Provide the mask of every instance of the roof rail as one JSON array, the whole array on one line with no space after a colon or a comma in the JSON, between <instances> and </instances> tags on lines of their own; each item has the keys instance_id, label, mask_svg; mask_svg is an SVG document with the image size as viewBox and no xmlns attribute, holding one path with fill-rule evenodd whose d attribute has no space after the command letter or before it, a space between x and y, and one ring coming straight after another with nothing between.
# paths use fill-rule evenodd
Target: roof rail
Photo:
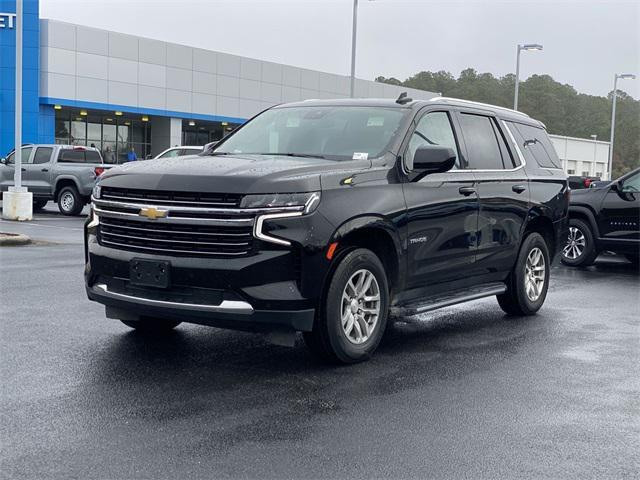
<instances>
[{"instance_id":1,"label":"roof rail","mask_svg":"<svg viewBox=\"0 0 640 480\"><path fill-rule=\"evenodd\" d=\"M440 97L434 97L429 99L429 101L442 101L440 100L457 102L465 104L473 105L506 111L512 113L518 114L528 118L530 118L528 114L513 109L484 103L467 100L447 97L438 96Z\"/></svg>"}]
</instances>

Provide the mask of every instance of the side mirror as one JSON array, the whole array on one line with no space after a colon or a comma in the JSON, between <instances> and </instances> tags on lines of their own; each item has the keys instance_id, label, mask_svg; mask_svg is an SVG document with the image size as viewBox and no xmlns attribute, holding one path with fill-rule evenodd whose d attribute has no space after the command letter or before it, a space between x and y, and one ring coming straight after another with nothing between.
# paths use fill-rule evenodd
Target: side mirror
<instances>
[{"instance_id":1,"label":"side mirror","mask_svg":"<svg viewBox=\"0 0 640 480\"><path fill-rule=\"evenodd\" d=\"M7 161L5 157L1 157L3 158L0 158L0 164L6 165L6 161Z\"/></svg>"},{"instance_id":2,"label":"side mirror","mask_svg":"<svg viewBox=\"0 0 640 480\"><path fill-rule=\"evenodd\" d=\"M455 166L456 156L454 150L448 147L436 145L423 145L416 150L414 154L412 170L421 174L420 177L428 174L445 172L450 170Z\"/></svg>"}]
</instances>

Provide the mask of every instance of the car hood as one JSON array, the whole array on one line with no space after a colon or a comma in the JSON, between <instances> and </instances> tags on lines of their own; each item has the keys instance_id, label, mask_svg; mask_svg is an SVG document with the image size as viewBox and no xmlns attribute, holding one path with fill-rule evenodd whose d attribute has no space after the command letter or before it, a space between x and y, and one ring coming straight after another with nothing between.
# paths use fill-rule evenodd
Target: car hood
<instances>
[{"instance_id":1,"label":"car hood","mask_svg":"<svg viewBox=\"0 0 640 480\"><path fill-rule=\"evenodd\" d=\"M121 165L106 172L100 178L100 186L141 189L233 193L274 193L316 191L321 189L320 176L327 173L348 171L355 172L369 168L371 164L369 160L347 161L335 161L313 158L276 156L270 155L237 155L213 156L197 155L132 162Z\"/></svg>"}]
</instances>

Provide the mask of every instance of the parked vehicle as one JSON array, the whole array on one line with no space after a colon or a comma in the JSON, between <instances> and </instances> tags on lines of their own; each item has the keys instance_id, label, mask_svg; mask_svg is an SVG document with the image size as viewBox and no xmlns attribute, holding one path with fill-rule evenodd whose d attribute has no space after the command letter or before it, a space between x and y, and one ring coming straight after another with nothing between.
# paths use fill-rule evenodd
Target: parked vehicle
<instances>
[{"instance_id":1,"label":"parked vehicle","mask_svg":"<svg viewBox=\"0 0 640 480\"><path fill-rule=\"evenodd\" d=\"M566 266L590 266L601 251L610 251L624 255L634 264L639 265L640 249L640 167L601 188L573 191L571 195L570 209L569 234L562 252L561 260Z\"/></svg>"},{"instance_id":2,"label":"parked vehicle","mask_svg":"<svg viewBox=\"0 0 640 480\"><path fill-rule=\"evenodd\" d=\"M180 156L193 155L200 153L204 150L202 146L175 146L177 147L172 147L165 150L153 158L167 158Z\"/></svg>"},{"instance_id":3,"label":"parked vehicle","mask_svg":"<svg viewBox=\"0 0 640 480\"><path fill-rule=\"evenodd\" d=\"M601 177L575 176L573 175L568 177L569 185L572 190L576 190L588 188L592 186L594 182L599 182Z\"/></svg>"},{"instance_id":4,"label":"parked vehicle","mask_svg":"<svg viewBox=\"0 0 640 480\"><path fill-rule=\"evenodd\" d=\"M516 315L534 315L545 301L553 257L566 236L569 187L543 125L521 113L489 105L443 98L415 102L403 96L397 100L318 100L282 105L266 110L222 140L209 155L189 157L189 169L163 159L126 165L101 177L94 191L92 214L86 225L86 291L90 299L106 305L106 315L139 330L168 330L183 321L236 329L266 331L279 341L292 343L295 331L302 331L306 343L314 352L332 361L349 363L367 359L378 346L390 317L412 315L495 294L504 312Z\"/></svg>"},{"instance_id":5,"label":"parked vehicle","mask_svg":"<svg viewBox=\"0 0 640 480\"><path fill-rule=\"evenodd\" d=\"M78 215L86 203L90 202L90 197L96 178L103 172L112 166L104 164L101 154L96 148L79 146L47 144L22 145L22 184L33 194L34 204L34 210L42 209L50 200L57 202L60 212L66 215ZM11 152L7 157L2 159L0 163L0 190L5 191L14 184L15 153Z\"/></svg>"}]
</instances>

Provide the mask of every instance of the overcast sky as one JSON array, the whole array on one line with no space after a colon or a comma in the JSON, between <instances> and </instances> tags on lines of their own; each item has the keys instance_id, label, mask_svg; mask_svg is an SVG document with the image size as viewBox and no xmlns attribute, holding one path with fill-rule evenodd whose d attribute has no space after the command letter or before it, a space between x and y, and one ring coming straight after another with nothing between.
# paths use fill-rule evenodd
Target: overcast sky
<instances>
[{"instance_id":1,"label":"overcast sky","mask_svg":"<svg viewBox=\"0 0 640 480\"><path fill-rule=\"evenodd\" d=\"M359 0L357 76L369 80L381 75L403 79L421 70L447 70L457 76L462 69L472 67L479 71L502 75L515 71L515 53L517 43L542 43L545 49L541 52L522 52L521 79L535 73L547 73L560 82L571 84L580 92L604 96L612 89L614 72L631 72L640 74L640 0L628 1L501 1ZM349 75L352 0L40 0L41 17L65 21L345 75ZM619 81L619 88L640 99L640 79Z\"/></svg>"}]
</instances>

